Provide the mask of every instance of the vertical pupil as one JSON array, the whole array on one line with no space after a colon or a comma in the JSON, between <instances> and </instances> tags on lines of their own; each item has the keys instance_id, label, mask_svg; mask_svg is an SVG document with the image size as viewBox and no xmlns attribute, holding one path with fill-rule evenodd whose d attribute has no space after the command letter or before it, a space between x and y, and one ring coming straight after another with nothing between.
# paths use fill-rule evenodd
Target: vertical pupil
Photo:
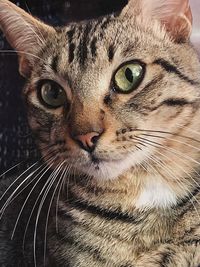
<instances>
[{"instance_id":1,"label":"vertical pupil","mask_svg":"<svg viewBox=\"0 0 200 267\"><path fill-rule=\"evenodd\" d=\"M54 99L57 99L59 95L59 91L58 88L50 86L49 87L49 96Z\"/></svg>"},{"instance_id":2,"label":"vertical pupil","mask_svg":"<svg viewBox=\"0 0 200 267\"><path fill-rule=\"evenodd\" d=\"M133 76L132 72L130 68L126 68L125 73L126 78L131 84L133 81Z\"/></svg>"}]
</instances>

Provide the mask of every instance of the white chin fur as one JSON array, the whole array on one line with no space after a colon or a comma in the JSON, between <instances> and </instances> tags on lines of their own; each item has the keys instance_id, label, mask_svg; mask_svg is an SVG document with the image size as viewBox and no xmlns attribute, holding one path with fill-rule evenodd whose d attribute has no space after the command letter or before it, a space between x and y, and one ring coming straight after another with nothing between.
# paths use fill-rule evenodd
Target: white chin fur
<instances>
[{"instance_id":1,"label":"white chin fur","mask_svg":"<svg viewBox=\"0 0 200 267\"><path fill-rule=\"evenodd\" d=\"M144 188L140 194L138 199L137 200L135 205L137 209L142 209L161 208L169 208L177 204L177 197L175 193L167 184L167 181L166 183L160 179L155 179L155 177L148 177L148 182L146 183Z\"/></svg>"},{"instance_id":2,"label":"white chin fur","mask_svg":"<svg viewBox=\"0 0 200 267\"><path fill-rule=\"evenodd\" d=\"M97 165L93 164L89 167L87 168L79 167L80 170L86 174L93 177L97 179L107 180L111 180L115 179L127 171L144 161L144 159L148 157L151 153L153 151L147 150L148 151L142 150L144 151L135 151L134 153L128 154L123 159L119 160L112 161L106 162L107 161L102 162Z\"/></svg>"},{"instance_id":3,"label":"white chin fur","mask_svg":"<svg viewBox=\"0 0 200 267\"><path fill-rule=\"evenodd\" d=\"M168 186L167 182L163 181L161 177L156 177L150 175L144 187L134 205L138 209L166 208L169 208L177 204L177 198L176 194L173 189ZM153 151L147 150L137 151L135 153L127 155L124 159L117 161L103 162L98 165L98 169L94 164L87 168L81 168L79 167L81 171L90 176L92 176L97 179L107 180L111 180L115 179L133 167L141 163L151 155Z\"/></svg>"}]
</instances>

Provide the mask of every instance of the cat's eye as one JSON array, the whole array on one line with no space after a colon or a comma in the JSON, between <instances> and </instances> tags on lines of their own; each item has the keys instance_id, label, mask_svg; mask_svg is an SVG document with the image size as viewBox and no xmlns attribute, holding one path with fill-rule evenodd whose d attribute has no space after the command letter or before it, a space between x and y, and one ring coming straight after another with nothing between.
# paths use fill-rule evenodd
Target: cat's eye
<instances>
[{"instance_id":1,"label":"cat's eye","mask_svg":"<svg viewBox=\"0 0 200 267\"><path fill-rule=\"evenodd\" d=\"M58 108L62 106L66 103L67 99L67 98L66 94L63 88L57 83L53 81L47 80L41 82L38 89L39 89L39 97L42 103L48 107L51 108Z\"/></svg>"},{"instance_id":2,"label":"cat's eye","mask_svg":"<svg viewBox=\"0 0 200 267\"><path fill-rule=\"evenodd\" d=\"M144 77L145 69L143 64L139 62L128 62L130 63L123 64L116 72L114 76L114 88L117 92L127 94L137 89Z\"/></svg>"}]
</instances>

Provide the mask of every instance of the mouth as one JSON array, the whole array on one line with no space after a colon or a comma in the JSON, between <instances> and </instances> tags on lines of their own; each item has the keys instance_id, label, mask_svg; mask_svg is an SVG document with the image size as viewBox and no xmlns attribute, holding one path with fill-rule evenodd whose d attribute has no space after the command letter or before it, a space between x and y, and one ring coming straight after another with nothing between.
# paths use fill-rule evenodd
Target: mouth
<instances>
[{"instance_id":1,"label":"mouth","mask_svg":"<svg viewBox=\"0 0 200 267\"><path fill-rule=\"evenodd\" d=\"M102 162L103 164L103 160L98 158L98 157L92 154L90 156L90 160L92 164L93 165L95 170L98 171L100 170L100 166Z\"/></svg>"},{"instance_id":2,"label":"mouth","mask_svg":"<svg viewBox=\"0 0 200 267\"><path fill-rule=\"evenodd\" d=\"M147 158L147 155L150 155L152 151L148 150L137 150L132 153L116 153L112 152L108 153L104 153L104 151L96 151L86 152L76 155L77 161L72 161L73 169L79 174L86 175L93 178L97 179L106 180L111 180L116 179L126 172L130 170L132 172L133 168L140 166L143 161ZM73 160L73 156L70 158Z\"/></svg>"},{"instance_id":3,"label":"mouth","mask_svg":"<svg viewBox=\"0 0 200 267\"><path fill-rule=\"evenodd\" d=\"M116 178L122 172L124 168L123 159L115 159L109 158L111 159L105 158L101 158L96 155L94 154L96 153L91 153L89 156L89 160L82 170L84 172L94 177L102 179L107 179L105 180Z\"/></svg>"},{"instance_id":4,"label":"mouth","mask_svg":"<svg viewBox=\"0 0 200 267\"><path fill-rule=\"evenodd\" d=\"M91 162L96 165L98 165L103 161L94 155L92 154L91 153L90 158Z\"/></svg>"},{"instance_id":5,"label":"mouth","mask_svg":"<svg viewBox=\"0 0 200 267\"><path fill-rule=\"evenodd\" d=\"M120 158L103 158L98 156L93 153L91 153L89 157L90 163L92 163L92 164L97 166L102 164L106 164L107 162L107 164L118 163L122 161L124 159Z\"/></svg>"},{"instance_id":6,"label":"mouth","mask_svg":"<svg viewBox=\"0 0 200 267\"><path fill-rule=\"evenodd\" d=\"M146 157L146 152L137 151L133 154L134 153L128 153L125 155L114 155L103 157L98 153L94 153L94 152L88 155L87 162L81 166L79 166L79 170L84 173L88 175L97 179L106 180L111 180L116 179L129 170L132 172L133 168L138 166L139 165L143 162Z\"/></svg>"}]
</instances>

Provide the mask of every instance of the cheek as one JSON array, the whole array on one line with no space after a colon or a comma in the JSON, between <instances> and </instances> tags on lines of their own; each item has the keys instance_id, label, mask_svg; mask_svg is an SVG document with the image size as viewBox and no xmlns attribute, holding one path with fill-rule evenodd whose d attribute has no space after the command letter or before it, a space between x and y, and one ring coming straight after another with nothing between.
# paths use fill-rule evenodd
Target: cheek
<instances>
[{"instance_id":1,"label":"cheek","mask_svg":"<svg viewBox=\"0 0 200 267\"><path fill-rule=\"evenodd\" d=\"M53 123L51 128L50 139L52 143L54 141L65 140L65 137L67 133L67 125L65 125L63 121L58 121Z\"/></svg>"},{"instance_id":2,"label":"cheek","mask_svg":"<svg viewBox=\"0 0 200 267\"><path fill-rule=\"evenodd\" d=\"M161 128L169 128L174 125L177 119L178 121L180 116L181 118L181 114L183 110L183 108L182 107L178 108L174 108L168 107L163 106L156 111L149 114L148 118L146 121L146 125L148 125L151 129L154 128L156 129L154 130Z\"/></svg>"},{"instance_id":3,"label":"cheek","mask_svg":"<svg viewBox=\"0 0 200 267\"><path fill-rule=\"evenodd\" d=\"M61 157L69 156L69 152L71 157L75 157L76 155L76 154L80 153L80 149L79 147L73 139L71 138L70 133L69 127L65 121L61 120L54 123L51 128L50 137L50 144L57 145L59 149L56 151L58 152L60 157Z\"/></svg>"},{"instance_id":4,"label":"cheek","mask_svg":"<svg viewBox=\"0 0 200 267\"><path fill-rule=\"evenodd\" d=\"M166 106L162 106L157 110L153 112L150 113L147 117L144 124L142 125L148 127L149 129L156 130L162 129L167 130L167 129L172 131L176 129L180 125L184 125L190 121L193 113L194 112L193 107L189 106L182 106L174 107Z\"/></svg>"},{"instance_id":5,"label":"cheek","mask_svg":"<svg viewBox=\"0 0 200 267\"><path fill-rule=\"evenodd\" d=\"M37 115L35 112L34 116L29 114L28 119L29 125L31 129L32 133L33 136L37 144L47 147L49 145L50 145L51 124L52 123L45 123L47 122L46 118L42 118L38 113L38 116L35 115Z\"/></svg>"}]
</instances>

